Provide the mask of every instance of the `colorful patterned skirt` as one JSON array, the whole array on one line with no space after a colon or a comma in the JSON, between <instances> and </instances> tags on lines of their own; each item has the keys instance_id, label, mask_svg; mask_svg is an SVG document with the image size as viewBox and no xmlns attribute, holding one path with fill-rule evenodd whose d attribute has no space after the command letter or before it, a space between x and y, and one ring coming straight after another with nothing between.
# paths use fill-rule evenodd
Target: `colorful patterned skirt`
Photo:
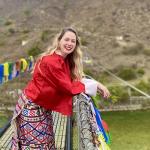
<instances>
[{"instance_id":1,"label":"colorful patterned skirt","mask_svg":"<svg viewBox=\"0 0 150 150\"><path fill-rule=\"evenodd\" d=\"M12 125L14 130L14 132L12 140L12 150L55 150L55 143L53 129L53 122L52 115L50 110L46 110L27 99L25 95L22 93L19 99L15 109L12 121Z\"/></svg>"}]
</instances>

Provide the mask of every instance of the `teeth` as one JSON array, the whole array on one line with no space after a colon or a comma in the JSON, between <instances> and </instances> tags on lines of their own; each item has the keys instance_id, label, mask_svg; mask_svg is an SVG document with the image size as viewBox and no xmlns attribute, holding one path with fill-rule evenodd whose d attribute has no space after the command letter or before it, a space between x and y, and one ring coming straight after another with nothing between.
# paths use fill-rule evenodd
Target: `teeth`
<instances>
[{"instance_id":1,"label":"teeth","mask_svg":"<svg viewBox=\"0 0 150 150\"><path fill-rule=\"evenodd\" d=\"M64 47L68 50L71 50L73 48L71 47Z\"/></svg>"}]
</instances>

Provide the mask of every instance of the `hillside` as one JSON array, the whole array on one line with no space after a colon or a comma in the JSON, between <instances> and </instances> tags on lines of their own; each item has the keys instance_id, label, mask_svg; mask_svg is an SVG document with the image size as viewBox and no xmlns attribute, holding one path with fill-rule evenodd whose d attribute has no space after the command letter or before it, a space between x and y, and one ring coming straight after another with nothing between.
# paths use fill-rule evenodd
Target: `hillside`
<instances>
[{"instance_id":1,"label":"hillside","mask_svg":"<svg viewBox=\"0 0 150 150\"><path fill-rule=\"evenodd\" d=\"M100 64L102 64L106 67L112 70L116 70L118 67L127 66L139 68L143 68L148 75L150 67L150 46L149 42L150 38L150 0L128 0L124 1L120 0L94 0L90 1L86 0L38 0L0 0L0 48L0 61L1 63L7 60L13 60L23 56L27 56L27 52L29 48L36 44L43 50L50 44L53 37L60 29L66 26L70 26L74 27L78 30L83 44L85 48L84 55L88 54L94 61L92 69L98 73L101 71ZM42 40L42 35L47 31L48 33L46 40ZM27 41L26 45L22 46L22 41Z\"/></svg>"}]
</instances>

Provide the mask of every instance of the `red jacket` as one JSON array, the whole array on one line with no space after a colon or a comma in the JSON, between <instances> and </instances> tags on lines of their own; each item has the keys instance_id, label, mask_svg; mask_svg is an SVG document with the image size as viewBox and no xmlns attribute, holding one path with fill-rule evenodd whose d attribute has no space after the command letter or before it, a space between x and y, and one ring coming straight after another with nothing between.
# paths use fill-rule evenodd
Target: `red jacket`
<instances>
[{"instance_id":1,"label":"red jacket","mask_svg":"<svg viewBox=\"0 0 150 150\"><path fill-rule=\"evenodd\" d=\"M28 84L24 90L25 93L28 98L33 102L47 109L51 109L51 110L59 112L65 115L71 115L72 113L72 96L85 91L85 85L78 81L71 81L69 65L67 59L65 59L61 56L56 54L57 53L53 53L52 55L45 56L39 61L35 67L35 68L32 79Z\"/></svg>"}]
</instances>

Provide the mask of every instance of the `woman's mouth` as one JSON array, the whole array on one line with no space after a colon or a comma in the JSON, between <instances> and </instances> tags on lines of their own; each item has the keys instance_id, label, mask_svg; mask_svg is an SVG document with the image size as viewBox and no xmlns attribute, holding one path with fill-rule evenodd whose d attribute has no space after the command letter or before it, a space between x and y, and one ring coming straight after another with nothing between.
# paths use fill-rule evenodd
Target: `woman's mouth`
<instances>
[{"instance_id":1,"label":"woman's mouth","mask_svg":"<svg viewBox=\"0 0 150 150\"><path fill-rule=\"evenodd\" d=\"M64 46L67 51L71 51L72 50L72 46Z\"/></svg>"}]
</instances>

